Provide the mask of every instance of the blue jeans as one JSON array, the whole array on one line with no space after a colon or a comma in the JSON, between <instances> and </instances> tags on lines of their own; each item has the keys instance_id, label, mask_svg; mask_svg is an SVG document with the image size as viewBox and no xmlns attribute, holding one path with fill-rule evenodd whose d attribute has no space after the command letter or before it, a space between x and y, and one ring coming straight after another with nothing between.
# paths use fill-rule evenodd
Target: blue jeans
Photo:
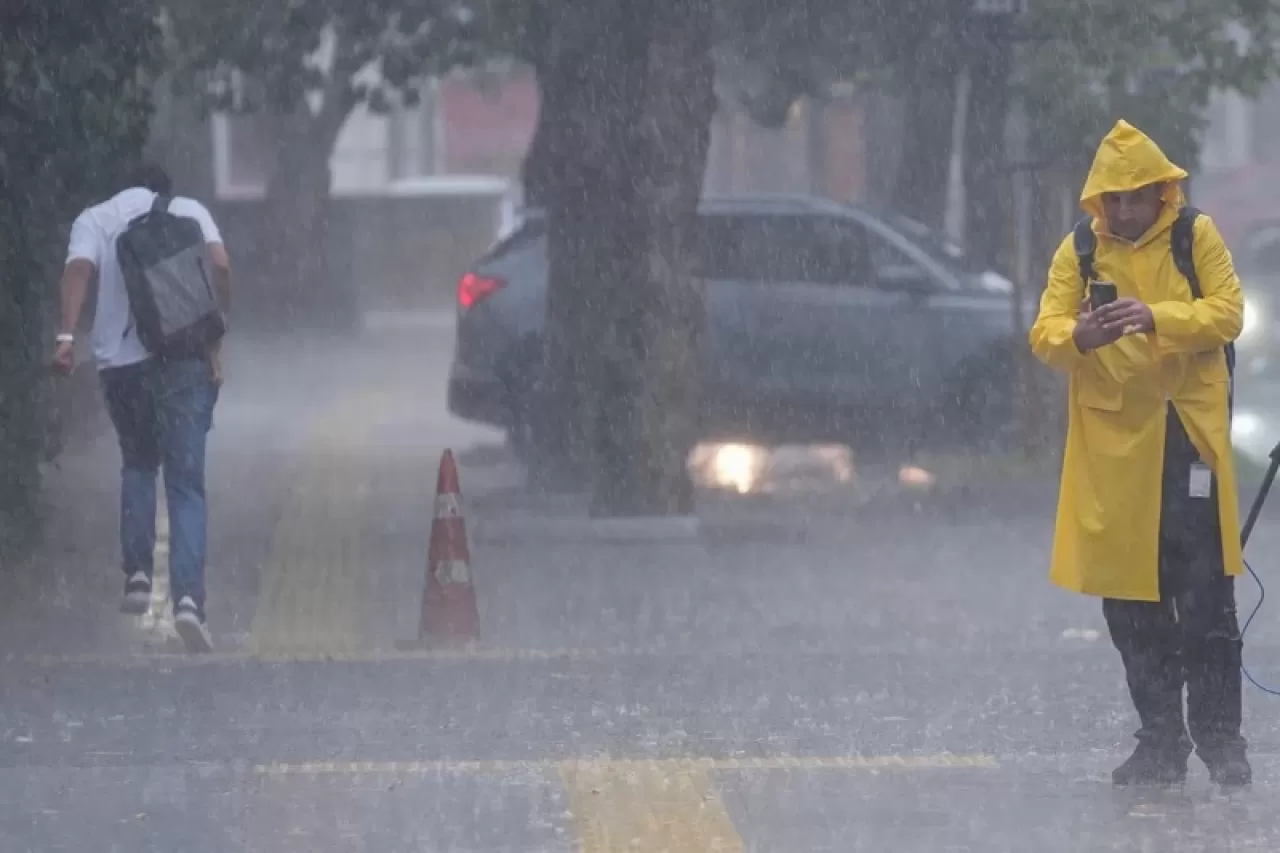
<instances>
[{"instance_id":1,"label":"blue jeans","mask_svg":"<svg viewBox=\"0 0 1280 853\"><path fill-rule=\"evenodd\" d=\"M204 614L207 511L205 493L206 440L218 394L209 363L202 359L166 360L152 358L138 364L101 370L100 375L107 408L118 436L122 457L120 532L124 573L129 577L140 570L151 578L156 535L157 473L162 465L170 524L170 585L174 604L189 595Z\"/></svg>"}]
</instances>

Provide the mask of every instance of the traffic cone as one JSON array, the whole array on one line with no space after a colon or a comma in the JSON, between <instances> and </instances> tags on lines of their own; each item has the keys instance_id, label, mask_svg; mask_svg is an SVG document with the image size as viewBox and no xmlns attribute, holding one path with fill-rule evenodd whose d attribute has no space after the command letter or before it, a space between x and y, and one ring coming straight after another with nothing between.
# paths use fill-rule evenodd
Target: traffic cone
<instances>
[{"instance_id":1,"label":"traffic cone","mask_svg":"<svg viewBox=\"0 0 1280 853\"><path fill-rule=\"evenodd\" d=\"M478 640L478 609L472 575L456 465L451 450L445 450L442 456L438 475L434 517L431 532L419 628L419 641L452 643Z\"/></svg>"}]
</instances>

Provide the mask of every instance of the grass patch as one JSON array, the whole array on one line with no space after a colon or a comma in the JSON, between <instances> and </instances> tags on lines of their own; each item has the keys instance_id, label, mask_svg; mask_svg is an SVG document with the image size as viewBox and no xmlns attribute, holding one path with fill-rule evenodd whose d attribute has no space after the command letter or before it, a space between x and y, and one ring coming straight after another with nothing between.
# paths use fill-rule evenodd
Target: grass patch
<instances>
[{"instance_id":1,"label":"grass patch","mask_svg":"<svg viewBox=\"0 0 1280 853\"><path fill-rule=\"evenodd\" d=\"M1061 473L1061 452L1044 453L1031 456L1021 452L1002 452L983 454L922 454L913 463L936 477L935 487L944 489L963 485L1031 482L1058 478ZM1256 490L1265 476L1268 460L1245 455L1238 451L1234 453L1238 484L1245 489Z\"/></svg>"},{"instance_id":2,"label":"grass patch","mask_svg":"<svg viewBox=\"0 0 1280 853\"><path fill-rule=\"evenodd\" d=\"M936 486L944 488L968 484L990 484L1002 482L1026 482L1057 478L1061 471L1061 451L1039 453L1030 455L1019 451L993 453L955 454L921 454L914 464L936 476Z\"/></svg>"}]
</instances>

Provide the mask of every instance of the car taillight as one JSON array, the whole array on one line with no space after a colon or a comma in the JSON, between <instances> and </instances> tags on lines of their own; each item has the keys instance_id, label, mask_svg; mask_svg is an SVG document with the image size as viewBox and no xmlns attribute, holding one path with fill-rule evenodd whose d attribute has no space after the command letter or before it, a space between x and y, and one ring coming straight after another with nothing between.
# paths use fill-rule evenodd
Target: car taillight
<instances>
[{"instance_id":1,"label":"car taillight","mask_svg":"<svg viewBox=\"0 0 1280 853\"><path fill-rule=\"evenodd\" d=\"M469 309L498 290L505 286L505 282L502 278L484 276L471 272L466 272L460 279L457 286L457 298L461 307Z\"/></svg>"}]
</instances>

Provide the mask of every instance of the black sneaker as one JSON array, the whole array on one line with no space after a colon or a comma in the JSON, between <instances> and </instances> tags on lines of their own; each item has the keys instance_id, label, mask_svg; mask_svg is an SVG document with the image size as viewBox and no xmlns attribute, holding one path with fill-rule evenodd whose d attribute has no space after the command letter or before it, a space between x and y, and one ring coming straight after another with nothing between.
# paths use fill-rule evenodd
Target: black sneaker
<instances>
[{"instance_id":1,"label":"black sneaker","mask_svg":"<svg viewBox=\"0 0 1280 853\"><path fill-rule=\"evenodd\" d=\"M134 572L127 580L120 609L122 613L138 615L144 614L149 610L152 591L152 581L143 571Z\"/></svg>"},{"instance_id":2,"label":"black sneaker","mask_svg":"<svg viewBox=\"0 0 1280 853\"><path fill-rule=\"evenodd\" d=\"M188 652L195 653L207 653L213 650L212 638L203 615L191 597L185 595L175 607L174 625L177 632L183 641Z\"/></svg>"},{"instance_id":3,"label":"black sneaker","mask_svg":"<svg viewBox=\"0 0 1280 853\"><path fill-rule=\"evenodd\" d=\"M1174 786L1184 784L1187 774L1187 757L1185 752L1162 749L1140 741L1132 756L1112 772L1113 784L1117 786Z\"/></svg>"}]
</instances>

